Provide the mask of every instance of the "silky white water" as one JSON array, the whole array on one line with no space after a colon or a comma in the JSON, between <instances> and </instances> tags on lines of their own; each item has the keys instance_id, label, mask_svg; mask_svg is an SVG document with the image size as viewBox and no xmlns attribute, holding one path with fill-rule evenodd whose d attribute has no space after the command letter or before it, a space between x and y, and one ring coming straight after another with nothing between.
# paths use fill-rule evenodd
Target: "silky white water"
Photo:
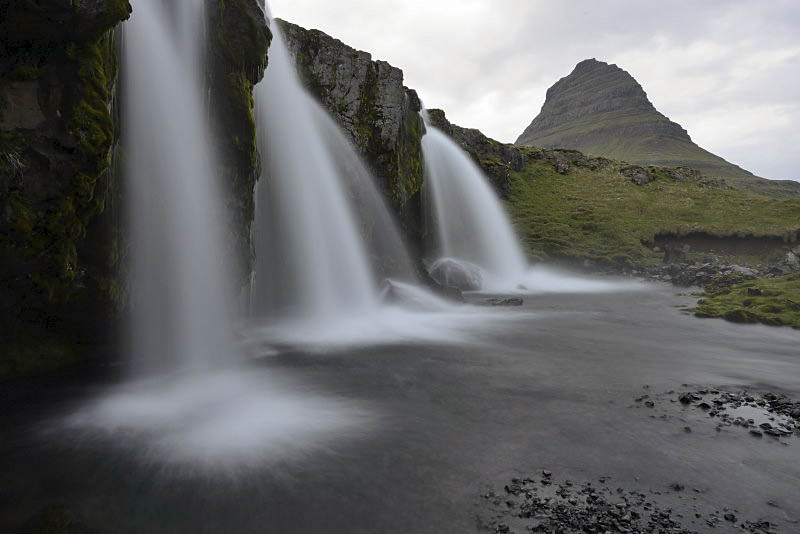
<instances>
[{"instance_id":1,"label":"silky white water","mask_svg":"<svg viewBox=\"0 0 800 534\"><path fill-rule=\"evenodd\" d=\"M256 189L256 214L253 233L256 258L251 294L251 308L254 315L285 321L303 321L307 323L324 323L335 319L371 314L379 305L378 278L388 276L407 278L412 275L411 264L399 235L369 172L365 169L354 149L324 110L303 88L297 76L294 64L277 24L272 22L273 37L265 79L255 89L256 111L260 149L264 160L263 171Z\"/></svg>"},{"instance_id":2,"label":"silky white water","mask_svg":"<svg viewBox=\"0 0 800 534\"><path fill-rule=\"evenodd\" d=\"M223 237L227 222L222 210L220 188L214 174L215 162L203 92L204 2L200 0L173 2L145 0L136 3L136 14L125 24L122 69L124 78L121 143L124 153L124 172L131 243L131 321L130 336L133 366L136 371L170 368L207 367L226 361L231 355L231 321L228 304L232 286L228 280L223 243Z\"/></svg>"},{"instance_id":3,"label":"silky white water","mask_svg":"<svg viewBox=\"0 0 800 534\"><path fill-rule=\"evenodd\" d=\"M461 148L444 133L428 124L422 144L426 173L426 195L429 218L435 228L436 243L432 252L434 259L449 258L478 266L483 272L483 289L494 290L506 290L520 284L526 273L527 264L509 220L499 200L480 169Z\"/></svg>"},{"instance_id":4,"label":"silky white water","mask_svg":"<svg viewBox=\"0 0 800 534\"><path fill-rule=\"evenodd\" d=\"M246 367L240 341L234 341L229 303L236 290L226 275L236 267L227 262L223 240L227 221L222 212L220 186L216 182L214 149L211 144L202 82L204 1L139 0L130 21L124 25L124 80L123 139L131 245L131 345L136 379L110 389L44 430L48 440L54 430L75 444L113 447L147 464L160 465L162 475L178 470L238 474L252 467L323 452L334 439L358 436L377 423L374 411L316 389L293 376L255 366ZM364 258L357 263L330 266L357 270L355 283L339 286L366 307L377 299ZM354 237L350 243L326 243L324 237L312 245L359 249ZM328 208L320 198L309 215ZM280 256L270 256L270 261L280 262Z\"/></svg>"}]
</instances>

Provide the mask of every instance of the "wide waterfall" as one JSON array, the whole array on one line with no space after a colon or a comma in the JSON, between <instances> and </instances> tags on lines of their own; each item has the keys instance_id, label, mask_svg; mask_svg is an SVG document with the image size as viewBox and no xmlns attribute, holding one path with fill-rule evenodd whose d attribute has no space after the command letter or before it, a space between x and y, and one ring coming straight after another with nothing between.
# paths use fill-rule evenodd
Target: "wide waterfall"
<instances>
[{"instance_id":1,"label":"wide waterfall","mask_svg":"<svg viewBox=\"0 0 800 534\"><path fill-rule=\"evenodd\" d=\"M476 277L476 285L483 289L507 290L516 287L525 277L527 269L526 261L509 220L498 199L482 172L463 149L442 132L428 124L426 133L422 140L422 145L426 169L426 202L430 220L435 228L436 243L432 254L435 261L452 263L457 270L468 272L476 268L482 271Z\"/></svg>"},{"instance_id":2,"label":"wide waterfall","mask_svg":"<svg viewBox=\"0 0 800 534\"><path fill-rule=\"evenodd\" d=\"M130 331L134 365L138 371L168 367L206 367L226 357L231 351L231 323L226 303L231 292L223 262L223 236L226 225L215 175L214 149L211 145L202 81L204 6L203 0L188 0L174 3L148 0L136 3L136 13L124 27L122 136L127 205L131 238L131 279L132 327Z\"/></svg>"},{"instance_id":3,"label":"wide waterfall","mask_svg":"<svg viewBox=\"0 0 800 534\"><path fill-rule=\"evenodd\" d=\"M256 190L256 213L253 235L256 254L256 264L251 292L251 308L254 315L274 318L319 321L372 313L379 304L378 277L410 278L413 271L402 241L369 173L337 125L303 88L297 76L294 64L277 24L272 22L273 40L270 50L270 60L264 81L255 87L256 115L259 131L259 146L264 160L263 171Z\"/></svg>"}]
</instances>

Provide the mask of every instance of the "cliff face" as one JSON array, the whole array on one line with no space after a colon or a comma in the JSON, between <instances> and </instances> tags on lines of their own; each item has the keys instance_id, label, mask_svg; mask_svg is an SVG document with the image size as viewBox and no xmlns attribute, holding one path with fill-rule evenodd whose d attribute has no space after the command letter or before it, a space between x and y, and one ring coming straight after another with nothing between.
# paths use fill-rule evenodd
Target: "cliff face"
<instances>
[{"instance_id":1,"label":"cliff face","mask_svg":"<svg viewBox=\"0 0 800 534\"><path fill-rule=\"evenodd\" d=\"M248 280L251 266L250 243L250 230L254 215L254 189L256 177L260 174L260 160L256 142L256 126L254 116L253 86L262 79L267 65L267 52L272 36L259 0L230 0L226 2L207 0L209 23L209 67L208 78L213 124L216 134L221 166L218 170L218 175L227 187L227 211L232 218L230 253L240 268L239 279L243 282Z\"/></svg>"},{"instance_id":2,"label":"cliff face","mask_svg":"<svg viewBox=\"0 0 800 534\"><path fill-rule=\"evenodd\" d=\"M657 111L638 82L628 73L617 66L591 59L580 62L571 74L555 83L547 92L546 100L540 113L517 140L516 144L554 148L561 147L646 165L687 166L702 171L707 177L723 179L734 187L766 194L785 195L800 195L800 184L795 182L765 180L697 146L683 128Z\"/></svg>"},{"instance_id":3,"label":"cliff face","mask_svg":"<svg viewBox=\"0 0 800 534\"><path fill-rule=\"evenodd\" d=\"M120 182L125 179L114 171L114 154L119 126L114 110L119 57L114 37L116 24L128 18L132 9L127 0L100 0L31 2L26 0L0 0L0 335L5 349L0 356L0 375L31 372L76 361L101 344L114 339L116 322L128 299L123 274L126 250L120 219ZM225 3L209 0L208 81L220 156L219 174L227 186L227 204L233 216L231 254L246 271L249 263L249 234L253 213L253 188L259 165L255 142L252 88L263 75L271 36L258 0L230 0Z\"/></svg>"},{"instance_id":4,"label":"cliff face","mask_svg":"<svg viewBox=\"0 0 800 534\"><path fill-rule=\"evenodd\" d=\"M78 4L65 0L38 3L19 0L0 0L0 212L0 338L11 340L0 363L0 373L37 367L44 360L72 359L74 345L104 338L106 319L118 310L122 297L116 274L119 260L114 195L116 189L111 156L116 137L112 103L118 67L113 28L131 13L128 1L87 0Z\"/></svg>"},{"instance_id":5,"label":"cliff face","mask_svg":"<svg viewBox=\"0 0 800 534\"><path fill-rule=\"evenodd\" d=\"M306 87L321 101L348 135L377 176L379 184L399 216L406 232L414 242L420 234L420 193L423 177L423 169L420 140L425 128L420 117L421 104L416 92L403 86L403 72L383 61L373 61L370 54L356 50L317 30L308 30L284 21L280 21L281 29L286 39L288 48L297 61L299 74Z\"/></svg>"}]
</instances>

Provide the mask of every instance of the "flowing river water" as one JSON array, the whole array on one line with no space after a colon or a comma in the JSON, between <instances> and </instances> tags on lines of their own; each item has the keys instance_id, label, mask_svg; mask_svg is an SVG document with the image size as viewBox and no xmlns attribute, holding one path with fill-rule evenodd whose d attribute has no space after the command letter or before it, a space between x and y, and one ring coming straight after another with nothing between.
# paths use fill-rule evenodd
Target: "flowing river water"
<instances>
[{"instance_id":1,"label":"flowing river water","mask_svg":"<svg viewBox=\"0 0 800 534\"><path fill-rule=\"evenodd\" d=\"M616 485L661 493L661 502L676 509L734 509L739 517L770 520L781 532L797 532L800 506L795 498L800 472L800 439L757 438L734 426L718 432L706 414L677 404L665 406L670 417L661 419L662 407L642 408L634 399L647 392L681 391L697 386L774 391L800 398L800 331L762 326L741 326L717 320L699 320L680 311L695 300L663 285L641 288L598 293L556 293L527 296L522 307L484 312L501 319L473 325L463 342L406 342L308 352L286 348L267 349L240 371L250 377L249 388L290 383L293 394L309 401L287 416L297 424L278 425L278 436L250 428L264 440L246 444L248 454L214 448L213 438L202 457L152 445L150 432L169 439L171 429L157 426L114 432L75 430L62 422L100 393L122 382L119 367L111 366L67 377L5 383L1 388L5 409L0 416L0 531L12 531L46 506L58 502L99 532L417 532L475 532L486 488L502 488L511 478L545 470L578 481L610 476ZM184 421L186 433L175 436L196 441L208 438ZM220 427L219 432L248 434L248 418L240 428ZM283 409L279 403L264 402L254 410ZM668 491L673 483L684 485L689 493ZM703 523L690 524L687 510L686 527L707 531ZM229 420L242 412L234 402Z\"/></svg>"}]
</instances>

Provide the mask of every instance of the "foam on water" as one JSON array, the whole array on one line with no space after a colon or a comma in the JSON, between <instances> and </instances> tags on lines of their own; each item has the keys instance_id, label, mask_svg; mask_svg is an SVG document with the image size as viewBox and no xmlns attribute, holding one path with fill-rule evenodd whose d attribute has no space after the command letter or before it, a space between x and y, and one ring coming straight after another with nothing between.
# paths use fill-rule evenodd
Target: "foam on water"
<instances>
[{"instance_id":1,"label":"foam on water","mask_svg":"<svg viewBox=\"0 0 800 534\"><path fill-rule=\"evenodd\" d=\"M56 427L76 441L118 448L146 463L164 465L182 469L223 470L238 470L244 467L297 459L326 447L336 440L362 436L378 423L376 414L356 402L320 393L288 376L272 370L268 373L256 368L250 368L154 379L126 384L107 393L66 417Z\"/></svg>"}]
</instances>

